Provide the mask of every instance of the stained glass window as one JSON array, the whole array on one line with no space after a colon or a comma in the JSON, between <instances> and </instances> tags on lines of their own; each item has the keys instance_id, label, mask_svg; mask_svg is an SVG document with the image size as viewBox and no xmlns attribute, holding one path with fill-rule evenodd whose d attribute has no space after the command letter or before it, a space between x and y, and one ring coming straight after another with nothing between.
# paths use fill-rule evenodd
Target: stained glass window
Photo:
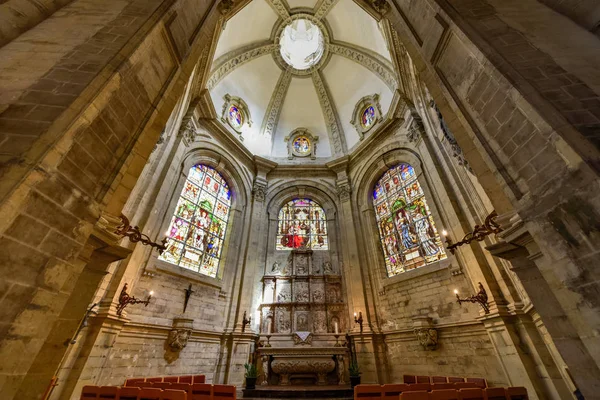
<instances>
[{"instance_id":1,"label":"stained glass window","mask_svg":"<svg viewBox=\"0 0 600 400\"><path fill-rule=\"evenodd\" d=\"M279 212L276 250L288 250L296 248L309 248L313 250L328 250L327 223L325 213L321 206L312 200L308 199L295 199L284 205Z\"/></svg>"},{"instance_id":2,"label":"stained glass window","mask_svg":"<svg viewBox=\"0 0 600 400\"><path fill-rule=\"evenodd\" d=\"M231 125L234 129L241 129L242 126L244 122L242 113L237 105L231 105L228 111L228 120Z\"/></svg>"},{"instance_id":3,"label":"stained glass window","mask_svg":"<svg viewBox=\"0 0 600 400\"><path fill-rule=\"evenodd\" d=\"M387 171L375 186L373 195L376 218L388 276L392 276L447 258L422 190L413 168L409 165L403 163Z\"/></svg>"},{"instance_id":4,"label":"stained glass window","mask_svg":"<svg viewBox=\"0 0 600 400\"><path fill-rule=\"evenodd\" d=\"M301 155L305 155L310 153L311 151L311 144L309 139L305 136L298 136L294 141L293 143L294 151L299 154Z\"/></svg>"},{"instance_id":5,"label":"stained glass window","mask_svg":"<svg viewBox=\"0 0 600 400\"><path fill-rule=\"evenodd\" d=\"M218 172L210 167L200 164L191 168L180 197L168 233L169 240L167 246L167 250L161 255L160 259L212 277L216 277L219 266L231 203L231 193L226 182Z\"/></svg>"},{"instance_id":6,"label":"stained glass window","mask_svg":"<svg viewBox=\"0 0 600 400\"><path fill-rule=\"evenodd\" d=\"M365 108L361 116L361 123L364 129L365 128L370 128L374 123L376 119L376 115L374 106L369 104Z\"/></svg>"}]
</instances>

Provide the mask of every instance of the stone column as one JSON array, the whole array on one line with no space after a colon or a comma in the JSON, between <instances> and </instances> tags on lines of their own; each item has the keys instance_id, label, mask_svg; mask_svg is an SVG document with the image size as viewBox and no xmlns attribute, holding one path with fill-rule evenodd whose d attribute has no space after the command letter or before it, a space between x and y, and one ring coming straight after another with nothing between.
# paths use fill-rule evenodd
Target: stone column
<instances>
[{"instance_id":1,"label":"stone column","mask_svg":"<svg viewBox=\"0 0 600 400\"><path fill-rule=\"evenodd\" d=\"M557 349L567 366L577 388L579 388L586 398L597 398L596 394L600 391L600 370L598 366L556 297L547 281L541 272L538 263L543 264L545 256L541 253L537 244L520 219L515 218L509 222L501 225L506 229L497 236L505 241L486 247L493 255L511 261L512 269L517 275L541 318Z\"/></svg>"}]
</instances>

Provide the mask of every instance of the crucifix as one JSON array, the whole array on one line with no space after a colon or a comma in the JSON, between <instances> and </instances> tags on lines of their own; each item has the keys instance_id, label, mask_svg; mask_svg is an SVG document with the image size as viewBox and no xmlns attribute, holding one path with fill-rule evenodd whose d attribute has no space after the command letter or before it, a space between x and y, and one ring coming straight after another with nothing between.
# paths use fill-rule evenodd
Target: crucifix
<instances>
[{"instance_id":1,"label":"crucifix","mask_svg":"<svg viewBox=\"0 0 600 400\"><path fill-rule=\"evenodd\" d=\"M190 298L192 293L194 292L192 289L192 284L189 284L189 287L186 289L184 289L185 293L185 297L183 311L185 313Z\"/></svg>"}]
</instances>

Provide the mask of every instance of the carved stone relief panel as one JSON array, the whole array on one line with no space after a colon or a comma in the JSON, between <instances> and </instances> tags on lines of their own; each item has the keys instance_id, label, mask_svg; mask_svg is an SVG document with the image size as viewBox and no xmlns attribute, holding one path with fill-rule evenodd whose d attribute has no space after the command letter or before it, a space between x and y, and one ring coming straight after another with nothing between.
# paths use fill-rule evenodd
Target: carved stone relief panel
<instances>
[{"instance_id":1,"label":"carved stone relief panel","mask_svg":"<svg viewBox=\"0 0 600 400\"><path fill-rule=\"evenodd\" d=\"M322 266L323 274L328 275L333 275L337 274L336 270L333 266L333 264L329 261L325 261Z\"/></svg>"},{"instance_id":2,"label":"carved stone relief panel","mask_svg":"<svg viewBox=\"0 0 600 400\"><path fill-rule=\"evenodd\" d=\"M263 303L274 303L275 301L275 291L274 293L275 286L275 282L272 280L265 280L264 284L264 288Z\"/></svg>"},{"instance_id":3,"label":"carved stone relief panel","mask_svg":"<svg viewBox=\"0 0 600 400\"><path fill-rule=\"evenodd\" d=\"M276 333L291 333L291 318L290 314L291 314L289 307L277 307L275 315Z\"/></svg>"},{"instance_id":4,"label":"carved stone relief panel","mask_svg":"<svg viewBox=\"0 0 600 400\"><path fill-rule=\"evenodd\" d=\"M295 258L295 263L294 261L295 267L295 272L294 270L295 275L301 275L301 276L310 274L309 273L309 259L310 253L303 253L299 254L296 254L294 258Z\"/></svg>"},{"instance_id":5,"label":"carved stone relief panel","mask_svg":"<svg viewBox=\"0 0 600 400\"><path fill-rule=\"evenodd\" d=\"M324 303L325 301L325 287L323 282L316 282L312 281L311 284L312 299L311 300L316 303Z\"/></svg>"},{"instance_id":6,"label":"carved stone relief panel","mask_svg":"<svg viewBox=\"0 0 600 400\"><path fill-rule=\"evenodd\" d=\"M309 287L308 282L300 282L296 281L295 283L294 281L294 301L297 302L309 302Z\"/></svg>"},{"instance_id":7,"label":"carved stone relief panel","mask_svg":"<svg viewBox=\"0 0 600 400\"><path fill-rule=\"evenodd\" d=\"M342 296L341 289L339 284L332 283L328 283L327 286L326 293L327 291L327 302L330 303L338 303L342 301Z\"/></svg>"},{"instance_id":8,"label":"carved stone relief panel","mask_svg":"<svg viewBox=\"0 0 600 400\"><path fill-rule=\"evenodd\" d=\"M269 307L263 307L262 310L262 315L261 332L265 333L269 333L269 321L271 326L271 331L275 330L274 329L273 322L273 312L271 308Z\"/></svg>"},{"instance_id":9,"label":"carved stone relief panel","mask_svg":"<svg viewBox=\"0 0 600 400\"><path fill-rule=\"evenodd\" d=\"M291 290L291 286L289 282L283 281L278 281L277 284L277 293L276 302L279 303L285 303L290 302L292 301Z\"/></svg>"},{"instance_id":10,"label":"carved stone relief panel","mask_svg":"<svg viewBox=\"0 0 600 400\"><path fill-rule=\"evenodd\" d=\"M315 309L313 312L313 327L312 331L316 333L326 333L327 331L327 327L326 312L324 308L318 308L320 309Z\"/></svg>"}]
</instances>

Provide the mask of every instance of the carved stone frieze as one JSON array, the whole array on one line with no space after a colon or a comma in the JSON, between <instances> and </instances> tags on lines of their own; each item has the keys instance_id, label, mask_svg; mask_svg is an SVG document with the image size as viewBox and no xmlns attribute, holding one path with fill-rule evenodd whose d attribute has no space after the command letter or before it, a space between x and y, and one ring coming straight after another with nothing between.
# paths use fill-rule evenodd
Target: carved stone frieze
<instances>
[{"instance_id":1,"label":"carved stone frieze","mask_svg":"<svg viewBox=\"0 0 600 400\"><path fill-rule=\"evenodd\" d=\"M320 20L324 18L333 7L338 1L339 0L321 0L316 4L315 9L316 10L314 14L316 18Z\"/></svg>"},{"instance_id":2,"label":"carved stone frieze","mask_svg":"<svg viewBox=\"0 0 600 400\"><path fill-rule=\"evenodd\" d=\"M288 70L284 70L280 76L276 86L276 88L271 98L264 117L261 128L261 134L274 138L275 131L278 123L284 101L292 79L292 73Z\"/></svg>"},{"instance_id":3,"label":"carved stone frieze","mask_svg":"<svg viewBox=\"0 0 600 400\"><path fill-rule=\"evenodd\" d=\"M318 379L317 384L322 385L326 385L326 375L335 370L336 364L329 354L326 359L325 357L317 358L315 356L307 357L296 356L298 357L275 358L270 365L274 373L280 375L280 385L290 385L290 375L295 374L316 374Z\"/></svg>"},{"instance_id":4,"label":"carved stone frieze","mask_svg":"<svg viewBox=\"0 0 600 400\"><path fill-rule=\"evenodd\" d=\"M342 42L332 42L329 47L330 52L344 57L353 61L361 65L376 74L389 87L392 92L398 88L398 82L395 75L393 66L386 59L375 53L367 49L361 48L351 44Z\"/></svg>"},{"instance_id":5,"label":"carved stone frieze","mask_svg":"<svg viewBox=\"0 0 600 400\"><path fill-rule=\"evenodd\" d=\"M282 0L267 0L267 2L275 11L279 16L281 19L286 20L290 18L289 10L288 9Z\"/></svg>"},{"instance_id":6,"label":"carved stone frieze","mask_svg":"<svg viewBox=\"0 0 600 400\"><path fill-rule=\"evenodd\" d=\"M325 83L321 74L319 71L313 71L312 78L323 112L328 131L335 155L342 155L346 150L346 145L345 138L338 115L328 88Z\"/></svg>"},{"instance_id":7,"label":"carved stone frieze","mask_svg":"<svg viewBox=\"0 0 600 400\"><path fill-rule=\"evenodd\" d=\"M262 42L251 44L235 51L227 53L227 54L219 58L214 62L215 68L213 69L207 82L207 89L212 90L221 80L235 69L251 61L264 55L272 53L278 50L278 45L271 42L271 41Z\"/></svg>"}]
</instances>

